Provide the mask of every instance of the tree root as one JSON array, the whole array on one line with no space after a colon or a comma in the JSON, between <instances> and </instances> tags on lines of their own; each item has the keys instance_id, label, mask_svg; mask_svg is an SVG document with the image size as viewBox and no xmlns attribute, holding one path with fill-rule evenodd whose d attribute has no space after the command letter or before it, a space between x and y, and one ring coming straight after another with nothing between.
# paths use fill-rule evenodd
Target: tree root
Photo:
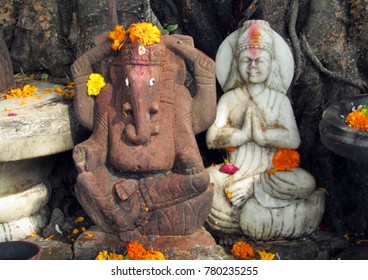
<instances>
[{"instance_id":1,"label":"tree root","mask_svg":"<svg viewBox=\"0 0 368 280\"><path fill-rule=\"evenodd\" d=\"M299 5L299 0L291 0L289 6L288 27L288 31L292 46L294 50L295 68L294 83L298 80L300 76L303 71L303 59L302 52L300 44L299 39L296 32L296 24L298 15Z\"/></svg>"},{"instance_id":2,"label":"tree root","mask_svg":"<svg viewBox=\"0 0 368 280\"><path fill-rule=\"evenodd\" d=\"M345 76L335 72L333 72L324 67L313 51L309 45L306 37L305 34L301 34L301 44L304 52L306 56L310 59L317 69L325 75L331 78L340 82L345 83L357 88L363 93L367 93L368 91L368 86L367 82L359 78L355 79Z\"/></svg>"}]
</instances>

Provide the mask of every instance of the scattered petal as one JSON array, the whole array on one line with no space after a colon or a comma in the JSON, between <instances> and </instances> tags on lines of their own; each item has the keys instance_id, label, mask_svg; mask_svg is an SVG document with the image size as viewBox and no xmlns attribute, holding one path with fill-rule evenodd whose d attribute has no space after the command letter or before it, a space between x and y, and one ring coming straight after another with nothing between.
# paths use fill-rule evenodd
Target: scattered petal
<instances>
[{"instance_id":1,"label":"scattered petal","mask_svg":"<svg viewBox=\"0 0 368 280\"><path fill-rule=\"evenodd\" d=\"M7 116L11 117L16 116L17 116L17 113L8 113Z\"/></svg>"},{"instance_id":2,"label":"scattered petal","mask_svg":"<svg viewBox=\"0 0 368 280\"><path fill-rule=\"evenodd\" d=\"M77 223L83 222L85 218L82 216L77 217L74 221L72 222Z\"/></svg>"},{"instance_id":3,"label":"scattered petal","mask_svg":"<svg viewBox=\"0 0 368 280\"><path fill-rule=\"evenodd\" d=\"M74 234L74 235L79 233L79 230L75 228L74 230L73 228L72 234Z\"/></svg>"},{"instance_id":4,"label":"scattered petal","mask_svg":"<svg viewBox=\"0 0 368 280\"><path fill-rule=\"evenodd\" d=\"M53 234L51 235L44 240L50 240L54 238L55 238L57 237Z\"/></svg>"},{"instance_id":5,"label":"scattered petal","mask_svg":"<svg viewBox=\"0 0 368 280\"><path fill-rule=\"evenodd\" d=\"M92 232L88 232L87 235L89 238L93 238L94 237L94 233Z\"/></svg>"},{"instance_id":6,"label":"scattered petal","mask_svg":"<svg viewBox=\"0 0 368 280\"><path fill-rule=\"evenodd\" d=\"M257 250L257 252L260 256L260 260L274 260L276 256L276 254L264 251L263 249L263 251Z\"/></svg>"}]
</instances>

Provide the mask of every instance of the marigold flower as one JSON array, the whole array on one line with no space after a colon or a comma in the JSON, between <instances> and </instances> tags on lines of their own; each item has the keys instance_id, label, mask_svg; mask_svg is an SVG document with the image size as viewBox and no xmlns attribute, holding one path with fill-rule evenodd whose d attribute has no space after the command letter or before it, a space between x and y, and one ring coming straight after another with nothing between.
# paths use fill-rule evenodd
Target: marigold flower
<instances>
[{"instance_id":1,"label":"marigold flower","mask_svg":"<svg viewBox=\"0 0 368 280\"><path fill-rule=\"evenodd\" d=\"M146 22L142 22L140 23L136 23L131 25L131 26L128 30L131 41L133 43L138 40L145 46L149 46L155 43L161 42L160 41L160 36L161 34L157 26L156 26L151 23Z\"/></svg>"},{"instance_id":2,"label":"marigold flower","mask_svg":"<svg viewBox=\"0 0 368 280\"><path fill-rule=\"evenodd\" d=\"M346 123L351 127L363 130L368 130L368 116L363 112L363 108L365 107L361 107L351 112L350 112L346 118Z\"/></svg>"},{"instance_id":3,"label":"marigold flower","mask_svg":"<svg viewBox=\"0 0 368 280\"><path fill-rule=\"evenodd\" d=\"M244 241L237 241L233 246L231 252L236 259L249 260L253 258L255 254L254 255L254 250L252 246L246 242Z\"/></svg>"},{"instance_id":4,"label":"marigold flower","mask_svg":"<svg viewBox=\"0 0 368 280\"><path fill-rule=\"evenodd\" d=\"M143 256L143 260L166 260L166 259L163 253L159 251L149 250L151 251L147 251L147 253Z\"/></svg>"},{"instance_id":5,"label":"marigold flower","mask_svg":"<svg viewBox=\"0 0 368 280\"><path fill-rule=\"evenodd\" d=\"M76 218L73 222L75 223L79 223L84 221L84 217L82 216L80 216Z\"/></svg>"},{"instance_id":6,"label":"marigold flower","mask_svg":"<svg viewBox=\"0 0 368 280\"><path fill-rule=\"evenodd\" d=\"M9 94L5 94L5 98L7 99L12 97L21 98L34 98L34 93L38 91L38 88L35 86L28 84L27 84L23 86L23 89L18 88L14 89L11 90Z\"/></svg>"},{"instance_id":7,"label":"marigold flower","mask_svg":"<svg viewBox=\"0 0 368 280\"><path fill-rule=\"evenodd\" d=\"M123 27L124 26L118 25L116 25L114 31L112 31L108 34L108 38L113 41L111 48L116 51L120 50L124 43L125 43L126 37L126 32Z\"/></svg>"},{"instance_id":8,"label":"marigold flower","mask_svg":"<svg viewBox=\"0 0 368 280\"><path fill-rule=\"evenodd\" d=\"M260 260L274 260L274 259L276 255L276 254L269 252L257 250L257 252L260 256Z\"/></svg>"},{"instance_id":9,"label":"marigold flower","mask_svg":"<svg viewBox=\"0 0 368 280\"><path fill-rule=\"evenodd\" d=\"M295 150L289 149L279 149L274 155L272 161L274 168L273 170L268 171L269 174L273 173L277 171L286 171L299 166L300 161L300 157L299 153Z\"/></svg>"},{"instance_id":10,"label":"marigold flower","mask_svg":"<svg viewBox=\"0 0 368 280\"><path fill-rule=\"evenodd\" d=\"M127 253L128 255L131 260L137 260L142 259L142 258L146 253L147 252L145 248L138 242L134 241L130 241L132 242L129 242L126 249L127 249Z\"/></svg>"},{"instance_id":11,"label":"marigold flower","mask_svg":"<svg viewBox=\"0 0 368 280\"><path fill-rule=\"evenodd\" d=\"M163 253L159 251L150 250L148 251L138 242L134 241L132 241L128 243L127 248L127 254L131 260L165 260L165 257Z\"/></svg>"},{"instance_id":12,"label":"marigold flower","mask_svg":"<svg viewBox=\"0 0 368 280\"><path fill-rule=\"evenodd\" d=\"M88 95L95 95L95 96L99 94L101 90L106 84L104 79L102 75L101 74L93 73L91 75L90 73L89 79L87 83L87 91Z\"/></svg>"}]
</instances>

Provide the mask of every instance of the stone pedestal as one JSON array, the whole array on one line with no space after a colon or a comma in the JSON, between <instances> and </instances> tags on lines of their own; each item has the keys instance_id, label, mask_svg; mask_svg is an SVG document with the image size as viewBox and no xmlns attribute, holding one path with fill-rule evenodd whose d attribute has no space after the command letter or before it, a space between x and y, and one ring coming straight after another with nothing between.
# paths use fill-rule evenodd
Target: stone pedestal
<instances>
[{"instance_id":1,"label":"stone pedestal","mask_svg":"<svg viewBox=\"0 0 368 280\"><path fill-rule=\"evenodd\" d=\"M358 108L361 105L367 104L368 100L368 95L365 94L343 100L328 107L323 113L319 128L321 140L325 147L335 153L348 159L365 163L368 156L368 132L351 127L346 124L346 116L352 111L352 107Z\"/></svg>"},{"instance_id":2,"label":"stone pedestal","mask_svg":"<svg viewBox=\"0 0 368 280\"><path fill-rule=\"evenodd\" d=\"M0 100L0 220L0 241L13 240L18 240L32 233L36 233L47 224L48 216L47 204L50 194L50 190L46 180L52 169L57 158L56 154L72 149L76 143L76 134L77 122L73 119L72 108L72 101L55 93L41 94L45 88L55 88L55 84L37 81L24 81L38 87L39 91L35 94L35 98L13 98Z\"/></svg>"},{"instance_id":3,"label":"stone pedestal","mask_svg":"<svg viewBox=\"0 0 368 280\"><path fill-rule=\"evenodd\" d=\"M227 254L223 248L217 244L209 232L202 228L190 235L186 236L155 236L143 237L143 239L139 241L146 250L157 250L163 252L167 260L197 260L233 259L231 255ZM105 250L123 254L127 244L122 242L117 235L103 232L97 227L95 226L80 235L74 244L73 249L75 259L81 259L85 260L94 259L100 251ZM89 234L93 232L93 236Z\"/></svg>"}]
</instances>

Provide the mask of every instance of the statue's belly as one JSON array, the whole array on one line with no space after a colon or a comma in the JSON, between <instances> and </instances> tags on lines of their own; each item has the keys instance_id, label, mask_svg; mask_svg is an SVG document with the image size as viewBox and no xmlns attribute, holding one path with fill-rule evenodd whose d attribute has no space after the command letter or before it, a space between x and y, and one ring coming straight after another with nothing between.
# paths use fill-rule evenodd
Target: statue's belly
<instances>
[{"instance_id":1,"label":"statue's belly","mask_svg":"<svg viewBox=\"0 0 368 280\"><path fill-rule=\"evenodd\" d=\"M153 172L168 171L172 169L175 159L174 142L172 137L164 139L156 136L151 139L147 144L139 146L132 146L125 143L121 140L110 143L108 158L113 167L122 172Z\"/></svg>"}]
</instances>

